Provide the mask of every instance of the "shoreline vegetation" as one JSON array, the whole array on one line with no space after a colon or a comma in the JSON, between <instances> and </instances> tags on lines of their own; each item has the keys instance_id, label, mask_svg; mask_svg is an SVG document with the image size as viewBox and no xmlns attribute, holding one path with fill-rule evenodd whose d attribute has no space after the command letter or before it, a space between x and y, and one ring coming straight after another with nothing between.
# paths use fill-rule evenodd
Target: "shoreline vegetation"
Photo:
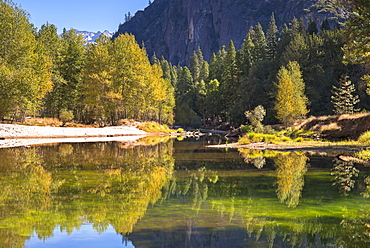
<instances>
[{"instance_id":1,"label":"shoreline vegetation","mask_svg":"<svg viewBox=\"0 0 370 248\"><path fill-rule=\"evenodd\" d=\"M298 121L293 125L280 131L275 131L269 134L264 133L248 132L241 135L236 143L230 143L207 146L213 148L238 148L256 150L266 150L288 152L329 152L329 151L358 153L367 151L370 147L370 133L364 129L362 134L356 134L357 138L353 138L354 133L353 127L357 130L367 126L370 114L360 114L333 116L310 118ZM46 118L29 118L25 124L0 124L0 148L8 147L33 145L49 143L72 142L86 142L113 141L132 142L148 136L182 136L187 137L192 136L196 137L204 135L205 130L190 132L185 131L181 128L175 130L171 129L166 125L162 125L155 122L140 122L129 119L121 119L118 126L110 126L104 127L80 125L75 123L60 123L54 120ZM335 141L331 141L325 138L326 133L331 135L334 133L340 133L346 137ZM207 131L218 133L214 129ZM270 131L274 129L261 128Z\"/></svg>"}]
</instances>

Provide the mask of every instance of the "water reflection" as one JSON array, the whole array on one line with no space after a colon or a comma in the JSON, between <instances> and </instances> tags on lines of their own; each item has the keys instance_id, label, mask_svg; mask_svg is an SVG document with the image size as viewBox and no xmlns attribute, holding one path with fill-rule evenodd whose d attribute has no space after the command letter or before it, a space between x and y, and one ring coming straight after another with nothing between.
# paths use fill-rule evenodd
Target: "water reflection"
<instances>
[{"instance_id":1,"label":"water reflection","mask_svg":"<svg viewBox=\"0 0 370 248\"><path fill-rule=\"evenodd\" d=\"M330 157L310 156L298 153L285 153L268 151L234 150L227 151L206 149L204 140L175 142L166 138L159 141L151 137L141 146L116 143L65 144L28 148L0 149L0 242L5 247L24 247L25 242L35 235L46 242L53 239L56 228L65 233L70 234L78 232L88 223L96 233L106 233L112 229L137 247L330 247L366 247L370 234L369 198L369 169L356 164L345 164Z\"/></svg>"},{"instance_id":2,"label":"water reflection","mask_svg":"<svg viewBox=\"0 0 370 248\"><path fill-rule=\"evenodd\" d=\"M334 161L335 163L332 169L332 173L331 173L334 177L333 179L334 183L333 183L338 189L340 193L346 196L347 196L349 192L353 189L355 185L355 181L354 178L358 177L359 171L356 167L355 167L353 162L343 161L337 158L336 157Z\"/></svg>"},{"instance_id":3,"label":"water reflection","mask_svg":"<svg viewBox=\"0 0 370 248\"><path fill-rule=\"evenodd\" d=\"M143 217L149 204L154 204L161 196L161 190L171 176L174 164L172 153L173 144L169 142L148 146L141 146L123 149L113 143L81 144L75 145L65 144L40 148L24 149L6 149L0 150L2 161L0 168L1 182L0 205L1 213L0 224L1 242L8 247L23 247L24 242L35 233L41 239L45 240L53 236L53 230L57 227L69 234L79 229L85 223L93 223L93 227L97 232L102 233L111 225L118 232L123 234L132 232L133 227L139 219Z\"/></svg>"},{"instance_id":4,"label":"water reflection","mask_svg":"<svg viewBox=\"0 0 370 248\"><path fill-rule=\"evenodd\" d=\"M293 152L288 154L278 154L274 159L275 164L276 168L277 178L277 186L278 184L277 192L277 196L281 202L285 202L289 207L296 207L299 203L299 198L300 200L302 190L304 186L304 176L307 171L307 167L306 163L308 159L308 157L304 155L299 155Z\"/></svg>"}]
</instances>

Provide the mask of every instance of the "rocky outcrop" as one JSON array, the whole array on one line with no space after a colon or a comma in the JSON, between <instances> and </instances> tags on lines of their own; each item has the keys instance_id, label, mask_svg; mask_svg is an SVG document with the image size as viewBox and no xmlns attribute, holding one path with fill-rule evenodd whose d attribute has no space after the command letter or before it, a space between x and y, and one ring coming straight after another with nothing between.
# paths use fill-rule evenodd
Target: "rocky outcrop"
<instances>
[{"instance_id":1,"label":"rocky outcrop","mask_svg":"<svg viewBox=\"0 0 370 248\"><path fill-rule=\"evenodd\" d=\"M143 11L137 12L134 17L127 22L121 25L115 36L124 33L131 33L135 35L138 43L144 43L150 57L154 52L159 56L163 56L174 64L187 64L190 56L199 46L202 49L205 59L209 60L212 54L228 43L232 38L236 47L240 48L250 27L260 22L266 31L272 12L274 12L277 24L280 28L284 23L290 22L294 16L307 21L311 15L315 20L322 21L327 15L314 12L305 11L312 5L312 1L294 0L156 0Z\"/></svg>"},{"instance_id":2,"label":"rocky outcrop","mask_svg":"<svg viewBox=\"0 0 370 248\"><path fill-rule=\"evenodd\" d=\"M330 116L316 117L312 117L308 119L299 121L293 127L298 130L302 129L312 131L319 133L321 137L330 140L347 140L349 139L356 140L365 132L370 130L370 113L362 113L364 114L342 115Z\"/></svg>"}]
</instances>

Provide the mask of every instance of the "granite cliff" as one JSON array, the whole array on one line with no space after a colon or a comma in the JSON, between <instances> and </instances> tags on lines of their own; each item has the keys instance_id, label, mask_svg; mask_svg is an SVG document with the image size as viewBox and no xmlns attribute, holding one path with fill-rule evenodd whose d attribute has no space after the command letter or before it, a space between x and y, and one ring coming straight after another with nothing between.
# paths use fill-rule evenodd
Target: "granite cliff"
<instances>
[{"instance_id":1,"label":"granite cliff","mask_svg":"<svg viewBox=\"0 0 370 248\"><path fill-rule=\"evenodd\" d=\"M328 15L315 12L311 12L305 11L312 5L312 1L294 0L156 0L143 11L139 11L127 22L121 25L115 35L116 36L122 33L131 33L135 35L138 43L144 43L150 57L154 52L159 56L163 56L174 64L187 64L190 56L199 46L202 49L205 59L209 60L212 54L228 43L232 38L236 47L240 48L247 32L251 26L261 23L266 31L272 12L274 12L276 21L279 28L285 23L290 22L293 17L302 18L307 22L310 16L320 23Z\"/></svg>"}]
</instances>

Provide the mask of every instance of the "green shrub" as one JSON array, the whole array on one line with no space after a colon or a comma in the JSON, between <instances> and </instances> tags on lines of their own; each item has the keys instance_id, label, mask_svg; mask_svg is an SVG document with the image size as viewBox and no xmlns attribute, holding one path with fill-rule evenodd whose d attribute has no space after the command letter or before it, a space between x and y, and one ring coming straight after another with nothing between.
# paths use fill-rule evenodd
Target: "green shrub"
<instances>
[{"instance_id":1,"label":"green shrub","mask_svg":"<svg viewBox=\"0 0 370 248\"><path fill-rule=\"evenodd\" d=\"M243 134L248 133L254 132L253 131L253 127L250 125L242 125L241 124L240 129Z\"/></svg>"},{"instance_id":2,"label":"green shrub","mask_svg":"<svg viewBox=\"0 0 370 248\"><path fill-rule=\"evenodd\" d=\"M63 126L68 122L74 119L74 117L73 112L69 110L64 109L62 110L61 111L59 117L62 122L62 126Z\"/></svg>"},{"instance_id":3,"label":"green shrub","mask_svg":"<svg viewBox=\"0 0 370 248\"><path fill-rule=\"evenodd\" d=\"M238 143L241 144L245 144L258 143L260 142L277 144L291 141L292 140L288 137L281 135L268 134L256 133L248 133L243 136L243 137L239 139ZM305 139L301 138L300 139L298 142L301 142Z\"/></svg>"},{"instance_id":4,"label":"green shrub","mask_svg":"<svg viewBox=\"0 0 370 248\"><path fill-rule=\"evenodd\" d=\"M268 134L272 134L276 135L276 133L275 129L273 129L270 125L266 125L265 127L264 125L264 133Z\"/></svg>"}]
</instances>

